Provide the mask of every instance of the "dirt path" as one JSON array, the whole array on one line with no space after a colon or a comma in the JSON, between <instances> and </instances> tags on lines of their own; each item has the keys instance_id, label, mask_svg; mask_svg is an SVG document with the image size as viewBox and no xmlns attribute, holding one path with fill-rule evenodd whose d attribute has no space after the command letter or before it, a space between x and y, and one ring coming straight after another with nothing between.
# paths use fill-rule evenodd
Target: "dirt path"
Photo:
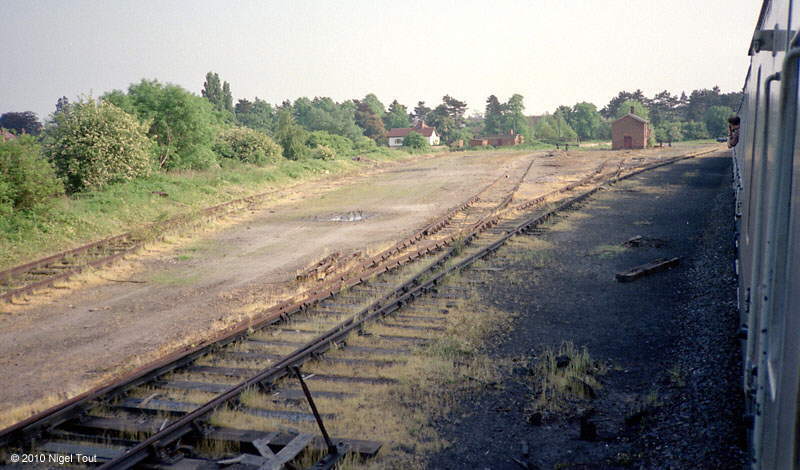
<instances>
[{"instance_id":1,"label":"dirt path","mask_svg":"<svg viewBox=\"0 0 800 470\"><path fill-rule=\"evenodd\" d=\"M333 184L311 183L299 186L288 196L215 230L163 246L140 257L125 269L113 268L98 275L116 282L101 281L51 297L41 296L30 306L14 307L0 319L0 427L90 388L185 345L198 342L275 300L269 298L270 287L293 279L298 270L333 251L379 250L412 233L427 221L466 200L492 180L527 165L532 158L535 163L519 194L530 198L585 175L603 161L615 164L622 158L636 157L629 152L540 152L525 154L507 152L452 154L399 164L387 170L374 171ZM645 151L645 158L658 158L680 153L675 149Z\"/></svg>"}]
</instances>

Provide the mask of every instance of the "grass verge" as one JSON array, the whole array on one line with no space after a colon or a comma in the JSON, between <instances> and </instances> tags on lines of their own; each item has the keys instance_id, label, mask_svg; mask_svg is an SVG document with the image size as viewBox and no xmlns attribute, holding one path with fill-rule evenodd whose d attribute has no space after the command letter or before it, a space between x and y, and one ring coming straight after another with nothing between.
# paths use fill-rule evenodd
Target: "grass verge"
<instances>
[{"instance_id":1,"label":"grass verge","mask_svg":"<svg viewBox=\"0 0 800 470\"><path fill-rule=\"evenodd\" d=\"M19 212L0 219L0 270L109 236L130 231L145 224L163 221L181 215L191 214L207 207L244 197L289 186L298 182L354 172L382 161L407 159L420 157L397 151L369 154L367 158L325 161L313 159L298 161L285 160L275 165L258 167L227 160L222 168L200 171L179 171L157 174L129 182L112 185L100 191L80 193L54 201L49 207L33 212Z\"/></svg>"}]
</instances>

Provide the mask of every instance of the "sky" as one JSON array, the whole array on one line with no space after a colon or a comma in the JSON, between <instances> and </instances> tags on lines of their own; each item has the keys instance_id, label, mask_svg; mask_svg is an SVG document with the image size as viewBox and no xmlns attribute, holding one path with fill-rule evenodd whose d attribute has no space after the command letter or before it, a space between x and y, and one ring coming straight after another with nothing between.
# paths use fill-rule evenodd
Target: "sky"
<instances>
[{"instance_id":1,"label":"sky","mask_svg":"<svg viewBox=\"0 0 800 470\"><path fill-rule=\"evenodd\" d=\"M761 4L760 0L500 0L489 1L329 0L244 1L234 0L99 0L0 0L0 43L3 51L0 63L0 112L33 110L44 120L53 110L58 97L98 96L146 78L177 84L199 95L207 71L214 71L231 84L234 99L259 97L273 103L302 96L328 96L340 101L375 93L387 106L394 98L412 109L420 99L433 108L446 93L468 103L470 112L483 110L487 96L494 94L504 101L515 92L524 95L527 115L551 112L559 105L587 101L603 106L621 90L642 89L648 97L664 89L674 93L719 85L724 92L741 90L748 65L747 51Z\"/></svg>"}]
</instances>

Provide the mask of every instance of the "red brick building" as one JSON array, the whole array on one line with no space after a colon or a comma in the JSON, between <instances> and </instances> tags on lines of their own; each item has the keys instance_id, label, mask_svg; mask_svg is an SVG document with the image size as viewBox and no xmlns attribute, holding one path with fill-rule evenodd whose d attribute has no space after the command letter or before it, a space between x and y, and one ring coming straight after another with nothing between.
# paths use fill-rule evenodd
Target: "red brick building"
<instances>
[{"instance_id":1,"label":"red brick building","mask_svg":"<svg viewBox=\"0 0 800 470\"><path fill-rule=\"evenodd\" d=\"M474 147L481 146L487 146L489 145L497 147L504 146L513 146L521 144L524 142L524 136L520 134L517 134L511 129L508 134L482 137L477 137L470 140L470 146Z\"/></svg>"},{"instance_id":2,"label":"red brick building","mask_svg":"<svg viewBox=\"0 0 800 470\"><path fill-rule=\"evenodd\" d=\"M612 150L627 149L642 149L647 147L650 134L650 129L649 122L645 119L633 114L633 108L631 108L631 112L623 116L612 123Z\"/></svg>"}]
</instances>

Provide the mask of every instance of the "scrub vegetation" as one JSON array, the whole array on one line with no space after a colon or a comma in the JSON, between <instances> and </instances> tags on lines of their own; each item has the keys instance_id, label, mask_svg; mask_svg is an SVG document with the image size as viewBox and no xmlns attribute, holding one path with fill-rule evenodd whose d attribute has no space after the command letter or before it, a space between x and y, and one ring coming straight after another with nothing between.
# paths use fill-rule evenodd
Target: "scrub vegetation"
<instances>
[{"instance_id":1,"label":"scrub vegetation","mask_svg":"<svg viewBox=\"0 0 800 470\"><path fill-rule=\"evenodd\" d=\"M217 203L260 192L289 181L353 168L353 161L369 161L431 151L427 139L412 131L398 151L385 146L387 130L423 122L435 128L443 144L452 149L466 149L472 137L516 133L526 137L523 146L509 147L515 150L547 148L555 143L609 138L610 120L633 107L656 127L656 135L668 140L709 138L724 132L724 120L741 94L720 92L718 88L674 96L665 91L647 99L641 91L621 93L600 110L592 102L560 107L551 115L526 117L523 95L513 94L505 103L492 94L486 101L485 112L466 117L467 103L447 94L440 104L430 107L422 100L410 109L395 100L387 107L371 92L362 98L337 102L328 97L302 98L274 105L258 98L234 101L230 84L209 71L199 95L176 85L145 79L125 89L108 92L98 98L82 97L73 103L63 96L43 125L33 112L6 112L0 116L0 224L0 269L26 260Z\"/></svg>"}]
</instances>

